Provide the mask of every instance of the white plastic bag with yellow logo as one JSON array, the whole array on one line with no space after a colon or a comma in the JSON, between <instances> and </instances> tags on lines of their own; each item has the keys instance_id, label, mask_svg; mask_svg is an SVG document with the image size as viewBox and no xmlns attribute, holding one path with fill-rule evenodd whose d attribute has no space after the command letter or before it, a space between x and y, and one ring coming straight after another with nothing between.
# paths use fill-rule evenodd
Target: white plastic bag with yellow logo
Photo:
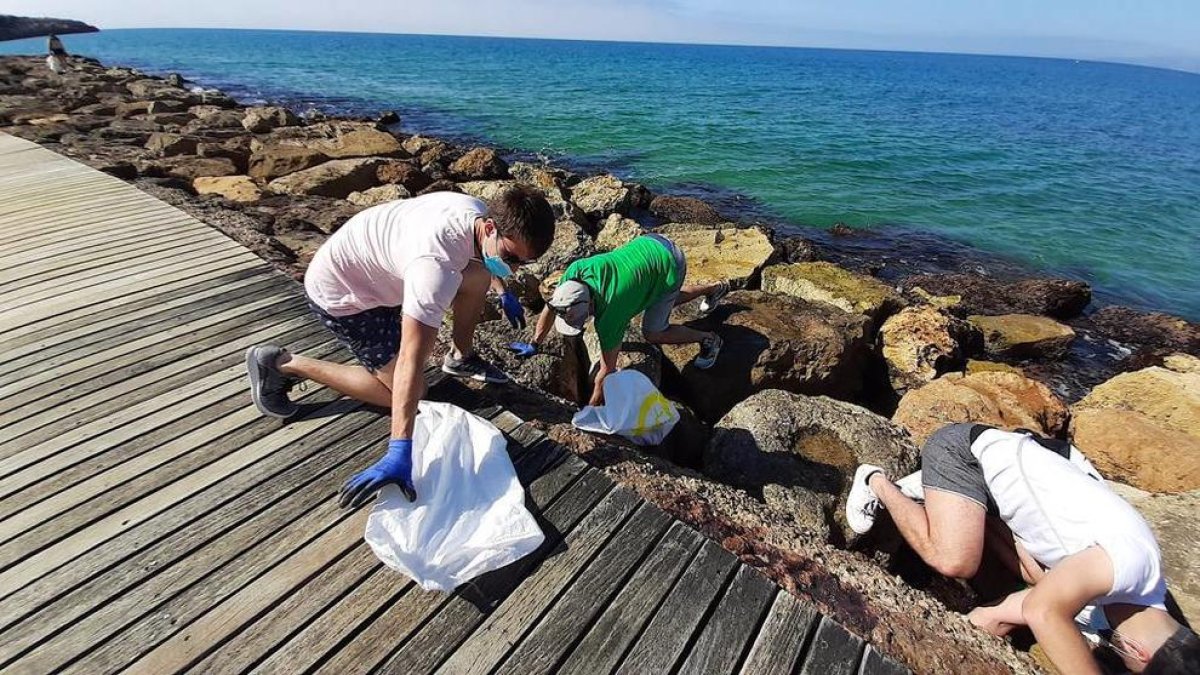
<instances>
[{"instance_id":1,"label":"white plastic bag with yellow logo","mask_svg":"<svg viewBox=\"0 0 1200 675\"><path fill-rule=\"evenodd\" d=\"M573 417L572 422L576 428L586 431L620 435L639 445L658 445L665 439L680 418L678 410L672 402L665 398L644 374L635 370L623 370L605 378L603 385L605 406L585 406Z\"/></svg>"}]
</instances>

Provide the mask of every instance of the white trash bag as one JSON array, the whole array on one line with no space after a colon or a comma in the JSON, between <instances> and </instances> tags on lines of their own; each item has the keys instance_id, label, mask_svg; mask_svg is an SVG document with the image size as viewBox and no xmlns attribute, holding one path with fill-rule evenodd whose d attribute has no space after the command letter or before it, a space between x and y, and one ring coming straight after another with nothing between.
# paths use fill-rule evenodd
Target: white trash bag
<instances>
[{"instance_id":1,"label":"white trash bag","mask_svg":"<svg viewBox=\"0 0 1200 675\"><path fill-rule=\"evenodd\" d=\"M386 485L368 518L364 537L378 558L386 565L413 578L423 589L447 592L488 571L502 567L535 551L545 538L533 515L525 508L525 493L517 478L502 435L491 423L448 403L420 401L414 430L413 477L417 500L410 504L396 485Z\"/></svg>"},{"instance_id":2,"label":"white trash bag","mask_svg":"<svg viewBox=\"0 0 1200 675\"><path fill-rule=\"evenodd\" d=\"M661 394L645 374L635 370L621 370L605 378L603 385L605 406L585 406L572 418L572 424L579 429L592 432L620 435L639 445L659 445L666 437L681 417L675 405Z\"/></svg>"}]
</instances>

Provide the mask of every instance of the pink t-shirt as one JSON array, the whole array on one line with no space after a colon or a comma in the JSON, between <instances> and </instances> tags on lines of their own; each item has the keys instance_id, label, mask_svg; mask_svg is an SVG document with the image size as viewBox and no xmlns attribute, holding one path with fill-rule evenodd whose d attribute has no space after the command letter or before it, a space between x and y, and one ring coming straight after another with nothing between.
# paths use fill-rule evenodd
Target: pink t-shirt
<instances>
[{"instance_id":1,"label":"pink t-shirt","mask_svg":"<svg viewBox=\"0 0 1200 675\"><path fill-rule=\"evenodd\" d=\"M484 203L470 196L449 192L438 192L414 198L390 202L369 208L355 215L323 244L310 263L305 278L306 293L313 302L332 316L346 316L379 307L402 307L403 314L434 328L439 326L461 284L463 271L475 255L474 222L486 212Z\"/></svg>"}]
</instances>

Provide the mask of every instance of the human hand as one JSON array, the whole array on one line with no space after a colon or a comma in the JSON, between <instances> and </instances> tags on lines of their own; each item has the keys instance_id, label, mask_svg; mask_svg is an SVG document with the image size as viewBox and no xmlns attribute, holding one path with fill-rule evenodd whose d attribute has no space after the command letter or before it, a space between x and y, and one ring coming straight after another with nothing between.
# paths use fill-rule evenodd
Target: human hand
<instances>
[{"instance_id":1,"label":"human hand","mask_svg":"<svg viewBox=\"0 0 1200 675\"><path fill-rule=\"evenodd\" d=\"M500 297L500 302L503 310L506 317L514 328L525 328L527 324L524 313L524 309L518 298L510 291L506 291Z\"/></svg>"},{"instance_id":2,"label":"human hand","mask_svg":"<svg viewBox=\"0 0 1200 675\"><path fill-rule=\"evenodd\" d=\"M536 344L524 342L516 341L511 343L507 346L518 358L522 359L531 357L538 353L538 347Z\"/></svg>"},{"instance_id":3,"label":"human hand","mask_svg":"<svg viewBox=\"0 0 1200 675\"><path fill-rule=\"evenodd\" d=\"M355 508L367 503L387 484L397 484L409 502L415 501L416 495L412 480L412 439L391 439L389 443L387 453L372 466L357 474L346 482L339 493L339 506Z\"/></svg>"}]
</instances>

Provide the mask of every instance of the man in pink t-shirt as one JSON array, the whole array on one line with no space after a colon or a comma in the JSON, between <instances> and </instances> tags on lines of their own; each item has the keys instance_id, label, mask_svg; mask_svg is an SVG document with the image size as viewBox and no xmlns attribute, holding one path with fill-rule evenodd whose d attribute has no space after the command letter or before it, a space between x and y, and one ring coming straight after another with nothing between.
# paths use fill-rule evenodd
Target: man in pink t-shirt
<instances>
[{"instance_id":1,"label":"man in pink t-shirt","mask_svg":"<svg viewBox=\"0 0 1200 675\"><path fill-rule=\"evenodd\" d=\"M350 479L341 491L342 506L358 506L367 502L384 484L398 484L411 501L415 496L411 480L412 433L418 402L425 392L423 369L432 352L444 314L453 310L452 350L442 361L444 372L487 382L506 382L507 376L475 353L472 340L490 286L501 292L501 304L512 324L524 326L523 307L501 281L518 266L542 256L553 240L555 217L545 198L531 187L512 187L488 203L460 193L442 192L383 204L361 211L333 234L316 253L305 275L305 290L311 310L357 358L359 365L343 364L294 355L276 344L251 347L246 356L253 401L264 415L287 419L298 409L287 397L291 386L307 378L356 399L393 410L391 437L387 454L374 465Z\"/></svg>"}]
</instances>

